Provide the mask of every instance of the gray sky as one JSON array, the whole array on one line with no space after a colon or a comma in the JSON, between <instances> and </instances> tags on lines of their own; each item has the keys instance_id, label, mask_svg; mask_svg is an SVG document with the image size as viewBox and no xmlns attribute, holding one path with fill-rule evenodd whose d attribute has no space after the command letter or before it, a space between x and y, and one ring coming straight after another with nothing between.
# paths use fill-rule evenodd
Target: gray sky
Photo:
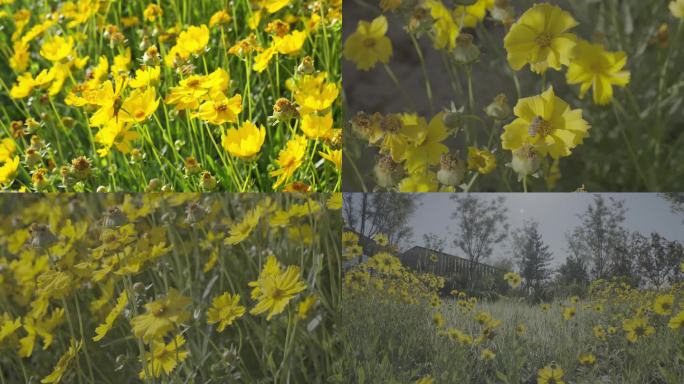
<instances>
[{"instance_id":1,"label":"gray sky","mask_svg":"<svg viewBox=\"0 0 684 384\"><path fill-rule=\"evenodd\" d=\"M565 233L581 223L576 215L584 212L594 199L594 193L514 193L502 194L486 193L477 195L485 199L492 199L502 195L506 198L505 204L508 209L509 223L512 230L523 225L524 220L530 218L537 220L544 242L549 245L554 257L553 265L557 266L564 262L567 255L566 250ZM612 197L624 201L627 209L625 225L630 231L638 231L645 235L656 232L671 240L684 241L684 215L671 213L669 202L654 193L604 193L604 198ZM423 245L423 234L434 233L447 239L447 247L444 252L460 255L459 251L450 244L452 220L450 216L454 209L455 203L449 199L450 194L446 193L421 194L421 204L409 223L414 233L413 238L407 240L403 246ZM503 256L509 257L510 237L496 249L492 257L493 261Z\"/></svg>"}]
</instances>

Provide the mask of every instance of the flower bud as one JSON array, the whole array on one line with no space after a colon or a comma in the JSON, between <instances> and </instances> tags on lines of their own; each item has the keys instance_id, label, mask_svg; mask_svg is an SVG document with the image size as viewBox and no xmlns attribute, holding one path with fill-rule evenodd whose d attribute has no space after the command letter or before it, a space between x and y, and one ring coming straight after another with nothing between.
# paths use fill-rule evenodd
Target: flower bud
<instances>
[{"instance_id":1,"label":"flower bud","mask_svg":"<svg viewBox=\"0 0 684 384\"><path fill-rule=\"evenodd\" d=\"M90 160L83 156L81 156L72 160L70 170L74 177L79 180L84 180L90 175L91 171L91 164Z\"/></svg>"},{"instance_id":2,"label":"flower bud","mask_svg":"<svg viewBox=\"0 0 684 384\"><path fill-rule=\"evenodd\" d=\"M392 160L391 156L384 156L380 158L380 159L374 169L375 177L376 175L377 184L381 187L385 188L389 188L394 186L402 179L403 175L401 167L396 163Z\"/></svg>"},{"instance_id":3,"label":"flower bud","mask_svg":"<svg viewBox=\"0 0 684 384\"><path fill-rule=\"evenodd\" d=\"M128 223L128 219L124 212L118 207L113 207L108 209L103 218L103 223L104 227L110 228L119 227L127 223Z\"/></svg>"},{"instance_id":4,"label":"flower bud","mask_svg":"<svg viewBox=\"0 0 684 384\"><path fill-rule=\"evenodd\" d=\"M508 103L507 98L505 94L500 94L495 97L493 102L486 107L485 108L485 113L490 117L496 120L502 121L507 119L511 117L513 112L511 108Z\"/></svg>"},{"instance_id":5,"label":"flower bud","mask_svg":"<svg viewBox=\"0 0 684 384\"><path fill-rule=\"evenodd\" d=\"M33 185L36 190L43 190L49 187L50 183L48 177L48 170L44 168L39 168L33 172L31 179Z\"/></svg>"},{"instance_id":6,"label":"flower bud","mask_svg":"<svg viewBox=\"0 0 684 384\"><path fill-rule=\"evenodd\" d=\"M216 188L217 182L216 178L209 173L211 172L205 171L201 174L200 181L200 187L205 191L210 191Z\"/></svg>"},{"instance_id":7,"label":"flower bud","mask_svg":"<svg viewBox=\"0 0 684 384\"><path fill-rule=\"evenodd\" d=\"M437 173L437 178L440 183L447 186L458 186L462 181L465 174L465 163L456 156L446 153L441 155L440 164L440 169Z\"/></svg>"},{"instance_id":8,"label":"flower bud","mask_svg":"<svg viewBox=\"0 0 684 384\"><path fill-rule=\"evenodd\" d=\"M531 145L526 143L520 148L516 149L513 153L511 164L511 168L521 177L525 177L533 174L538 170L541 163L541 157L537 150Z\"/></svg>"},{"instance_id":9,"label":"flower bud","mask_svg":"<svg viewBox=\"0 0 684 384\"><path fill-rule=\"evenodd\" d=\"M305 56L302 60L300 64L298 65L297 70L296 70L298 74L312 74L315 70L313 59L309 56Z\"/></svg>"},{"instance_id":10,"label":"flower bud","mask_svg":"<svg viewBox=\"0 0 684 384\"><path fill-rule=\"evenodd\" d=\"M479 58L480 52L479 48L473 44L473 36L467 33L461 33L456 40L456 45L453 51L453 57L457 63L465 64L469 64L475 62Z\"/></svg>"}]
</instances>

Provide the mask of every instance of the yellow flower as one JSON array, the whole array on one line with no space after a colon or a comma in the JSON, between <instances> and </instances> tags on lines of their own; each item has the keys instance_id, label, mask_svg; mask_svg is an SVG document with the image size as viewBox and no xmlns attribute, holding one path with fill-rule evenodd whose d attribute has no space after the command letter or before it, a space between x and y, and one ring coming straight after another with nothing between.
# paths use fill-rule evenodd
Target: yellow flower
<instances>
[{"instance_id":1,"label":"yellow flower","mask_svg":"<svg viewBox=\"0 0 684 384\"><path fill-rule=\"evenodd\" d=\"M273 187L274 190L287 181L302 164L308 144L306 137L298 135L288 141L285 148L280 151L276 163L280 168L269 173L273 177L277 176L278 178Z\"/></svg>"},{"instance_id":2,"label":"yellow flower","mask_svg":"<svg viewBox=\"0 0 684 384\"><path fill-rule=\"evenodd\" d=\"M589 353L587 354L580 354L578 358L580 364L585 365L592 365L596 363L596 358L593 354Z\"/></svg>"},{"instance_id":3,"label":"yellow flower","mask_svg":"<svg viewBox=\"0 0 684 384\"><path fill-rule=\"evenodd\" d=\"M135 80L133 78L129 83L130 88L139 88L152 86L156 85L159 80L160 76L160 66L152 66L142 69L136 70Z\"/></svg>"},{"instance_id":4,"label":"yellow flower","mask_svg":"<svg viewBox=\"0 0 684 384\"><path fill-rule=\"evenodd\" d=\"M47 384L48 383L59 383L74 358L75 358L83 344L82 340L77 342L72 338L70 341L70 345L68 349L60 358L50 374L41 380L41 383Z\"/></svg>"},{"instance_id":5,"label":"yellow flower","mask_svg":"<svg viewBox=\"0 0 684 384\"><path fill-rule=\"evenodd\" d=\"M441 112L433 117L428 124L425 118L404 117L403 122L406 129L409 144L406 149L405 154L406 168L409 173L422 173L426 171L430 165L439 164L442 154L447 153L449 149L442 142L449 136L443 121L444 112Z\"/></svg>"},{"instance_id":6,"label":"yellow flower","mask_svg":"<svg viewBox=\"0 0 684 384\"><path fill-rule=\"evenodd\" d=\"M250 314L257 315L268 312L267 320L271 320L272 316L282 313L289 302L293 297L307 288L307 286L301 279L299 266L288 266L286 270L260 276L259 280L251 282L248 284L259 289L257 298L258 302L254 308L250 310Z\"/></svg>"},{"instance_id":7,"label":"yellow flower","mask_svg":"<svg viewBox=\"0 0 684 384\"><path fill-rule=\"evenodd\" d=\"M19 165L19 157L15 155L15 157L6 161L0 168L0 186L5 186L14 180L15 175L16 176Z\"/></svg>"},{"instance_id":8,"label":"yellow flower","mask_svg":"<svg viewBox=\"0 0 684 384\"><path fill-rule=\"evenodd\" d=\"M651 335L655 332L655 328L648 324L647 318L643 317L634 317L636 318L628 319L623 321L623 329L626 333L626 338L631 342L636 342L639 337L643 337Z\"/></svg>"},{"instance_id":9,"label":"yellow flower","mask_svg":"<svg viewBox=\"0 0 684 384\"><path fill-rule=\"evenodd\" d=\"M191 304L192 300L185 296L180 295L176 289L170 288L166 297L145 304L146 312L131 319L130 323L133 331L136 337L141 337L146 344L155 339L163 337L170 331L190 318L190 313L184 308Z\"/></svg>"},{"instance_id":10,"label":"yellow flower","mask_svg":"<svg viewBox=\"0 0 684 384\"><path fill-rule=\"evenodd\" d=\"M480 355L482 360L493 360L496 356L496 354L494 352L487 348L486 348L482 350Z\"/></svg>"},{"instance_id":11,"label":"yellow flower","mask_svg":"<svg viewBox=\"0 0 684 384\"><path fill-rule=\"evenodd\" d=\"M671 294L665 294L657 297L654 303L653 309L655 313L664 316L671 315L674 303L674 296Z\"/></svg>"},{"instance_id":12,"label":"yellow flower","mask_svg":"<svg viewBox=\"0 0 684 384\"><path fill-rule=\"evenodd\" d=\"M484 148L480 149L472 146L468 148L468 169L473 170L481 174L487 174L492 172L496 167L496 159L494 155L488 149Z\"/></svg>"},{"instance_id":13,"label":"yellow flower","mask_svg":"<svg viewBox=\"0 0 684 384\"><path fill-rule=\"evenodd\" d=\"M342 150L333 150L329 148L326 148L326 152L318 152L321 157L329 161L334 164L338 172L342 170Z\"/></svg>"},{"instance_id":14,"label":"yellow flower","mask_svg":"<svg viewBox=\"0 0 684 384\"><path fill-rule=\"evenodd\" d=\"M526 334L527 330L527 329L526 325L521 323L516 326L516 334L520 335L518 336L523 336Z\"/></svg>"},{"instance_id":15,"label":"yellow flower","mask_svg":"<svg viewBox=\"0 0 684 384\"><path fill-rule=\"evenodd\" d=\"M593 99L596 104L603 105L610 103L613 96L613 92L612 85L616 85L624 88L630 81L630 72L622 70L626 64L627 58L624 52L607 52L601 44L592 44L583 40L579 40L577 45L574 50L574 57L568 68L567 77L568 84L581 84L580 91L580 97L583 98L587 91L593 86Z\"/></svg>"},{"instance_id":16,"label":"yellow flower","mask_svg":"<svg viewBox=\"0 0 684 384\"><path fill-rule=\"evenodd\" d=\"M226 293L214 298L211 306L207 311L207 322L210 324L220 323L217 329L218 332L222 332L226 327L231 325L233 321L243 316L245 312L245 307L239 305L240 295L238 294L233 295L227 291Z\"/></svg>"},{"instance_id":17,"label":"yellow flower","mask_svg":"<svg viewBox=\"0 0 684 384\"><path fill-rule=\"evenodd\" d=\"M138 375L142 380L147 378L146 370L153 377L157 378L161 376L163 371L166 375L170 375L178 363L183 362L187 357L189 351L178 349L185 344L185 339L180 335L176 335L174 339L167 344L164 343L163 339L156 339L152 341L151 347L151 351L144 354L145 366Z\"/></svg>"},{"instance_id":18,"label":"yellow flower","mask_svg":"<svg viewBox=\"0 0 684 384\"><path fill-rule=\"evenodd\" d=\"M303 133L308 137L315 140L320 138L325 139L330 139L333 135L333 122L332 111L331 111L323 115L309 114L303 116L302 118L300 127Z\"/></svg>"},{"instance_id":19,"label":"yellow flower","mask_svg":"<svg viewBox=\"0 0 684 384\"><path fill-rule=\"evenodd\" d=\"M371 22L363 21L358 21L357 30L347 38L344 45L343 54L346 59L354 62L358 70L362 70L366 71L372 69L378 61L387 64L392 54L392 47L391 40L385 35L388 28L387 17L380 15Z\"/></svg>"},{"instance_id":20,"label":"yellow flower","mask_svg":"<svg viewBox=\"0 0 684 384\"><path fill-rule=\"evenodd\" d=\"M384 247L388 245L389 244L389 240L387 236L387 235L380 233L376 233L372 238L378 245Z\"/></svg>"},{"instance_id":21,"label":"yellow flower","mask_svg":"<svg viewBox=\"0 0 684 384\"><path fill-rule=\"evenodd\" d=\"M289 82L288 87L293 93L295 101L302 107L300 112L303 116L313 111L322 111L330 107L339 94L339 89L336 83L326 81L327 75L326 71L315 75L307 75L300 77L297 81Z\"/></svg>"},{"instance_id":22,"label":"yellow flower","mask_svg":"<svg viewBox=\"0 0 684 384\"><path fill-rule=\"evenodd\" d=\"M219 24L226 24L231 21L232 17L229 13L224 10L222 10L215 12L211 17L209 23L209 27L213 27Z\"/></svg>"},{"instance_id":23,"label":"yellow flower","mask_svg":"<svg viewBox=\"0 0 684 384\"><path fill-rule=\"evenodd\" d=\"M274 13L288 5L293 0L263 0L262 6L270 13Z\"/></svg>"},{"instance_id":24,"label":"yellow flower","mask_svg":"<svg viewBox=\"0 0 684 384\"><path fill-rule=\"evenodd\" d=\"M474 28L477 24L479 22L483 21L487 10L493 9L495 4L494 0L477 0L474 4L465 6L456 6L453 12L455 20L462 20L463 27L468 28Z\"/></svg>"},{"instance_id":25,"label":"yellow flower","mask_svg":"<svg viewBox=\"0 0 684 384\"><path fill-rule=\"evenodd\" d=\"M72 37L68 36L66 39L61 36L54 36L46 40L42 45L40 51L40 55L52 62L58 62L63 60L69 56L72 53L74 41Z\"/></svg>"},{"instance_id":26,"label":"yellow flower","mask_svg":"<svg viewBox=\"0 0 684 384\"><path fill-rule=\"evenodd\" d=\"M570 307L566 307L563 312L563 317L566 321L570 320L575 317L576 313L576 307L572 306L568 306Z\"/></svg>"},{"instance_id":27,"label":"yellow flower","mask_svg":"<svg viewBox=\"0 0 684 384\"><path fill-rule=\"evenodd\" d=\"M156 4L148 4L143 13L145 20L152 22L154 22L157 17L159 17L163 16L163 11L161 7L160 7Z\"/></svg>"},{"instance_id":28,"label":"yellow flower","mask_svg":"<svg viewBox=\"0 0 684 384\"><path fill-rule=\"evenodd\" d=\"M421 378L416 381L415 384L433 384L434 382L434 378L433 380L432 376L428 375Z\"/></svg>"},{"instance_id":29,"label":"yellow flower","mask_svg":"<svg viewBox=\"0 0 684 384\"><path fill-rule=\"evenodd\" d=\"M10 59L9 63L11 68L17 72L21 72L25 71L28 66L29 58L29 49L28 45L20 41L18 41L13 43L13 53Z\"/></svg>"},{"instance_id":30,"label":"yellow flower","mask_svg":"<svg viewBox=\"0 0 684 384\"><path fill-rule=\"evenodd\" d=\"M436 192L439 187L436 176L435 172L428 172L426 173L419 173L411 175L407 177L400 181L398 188L399 192Z\"/></svg>"},{"instance_id":31,"label":"yellow flower","mask_svg":"<svg viewBox=\"0 0 684 384\"><path fill-rule=\"evenodd\" d=\"M257 225L261 216L261 209L255 208L247 213L244 217L241 222L233 225L230 229L229 233L229 237L224 240L225 244L234 245L239 243L246 239L252 231Z\"/></svg>"},{"instance_id":32,"label":"yellow flower","mask_svg":"<svg viewBox=\"0 0 684 384\"><path fill-rule=\"evenodd\" d=\"M159 99L156 98L156 92L154 88L148 88L143 92L137 89L132 92L123 102L119 111L118 117L120 122L134 122L141 123L148 119L156 110L159 104Z\"/></svg>"},{"instance_id":33,"label":"yellow flower","mask_svg":"<svg viewBox=\"0 0 684 384\"><path fill-rule=\"evenodd\" d=\"M445 49L450 51L455 48L456 40L460 33L460 29L453 16L452 12L444 6L442 2L438 0L426 0L425 5L430 11L430 15L434 20L432 41L435 49Z\"/></svg>"},{"instance_id":34,"label":"yellow flower","mask_svg":"<svg viewBox=\"0 0 684 384\"><path fill-rule=\"evenodd\" d=\"M106 156L114 145L121 153L128 154L132 149L131 142L139 138L140 136L136 130L128 130L132 127L116 119L112 119L101 129L97 133L95 136L95 142L103 146L103 147L97 150L98 154L102 157Z\"/></svg>"},{"instance_id":35,"label":"yellow flower","mask_svg":"<svg viewBox=\"0 0 684 384\"><path fill-rule=\"evenodd\" d=\"M238 129L232 128L227 130L225 134L222 137L221 143L224 149L234 156L246 159L249 159L258 154L264 142L266 133L263 126L258 127L250 121L245 121Z\"/></svg>"},{"instance_id":36,"label":"yellow flower","mask_svg":"<svg viewBox=\"0 0 684 384\"><path fill-rule=\"evenodd\" d=\"M672 329L677 329L681 328L684 324L684 309L677 314L678 315L671 317L668 323L668 327Z\"/></svg>"},{"instance_id":37,"label":"yellow flower","mask_svg":"<svg viewBox=\"0 0 684 384\"><path fill-rule=\"evenodd\" d=\"M673 16L680 19L684 19L684 0L674 0L669 3L669 8Z\"/></svg>"},{"instance_id":38,"label":"yellow flower","mask_svg":"<svg viewBox=\"0 0 684 384\"><path fill-rule=\"evenodd\" d=\"M198 55L205 49L209 41L209 29L205 24L200 26L190 26L187 30L180 33L177 40L176 46L179 47L180 55L184 58L188 58L191 54Z\"/></svg>"},{"instance_id":39,"label":"yellow flower","mask_svg":"<svg viewBox=\"0 0 684 384\"><path fill-rule=\"evenodd\" d=\"M268 65L274 56L277 52L276 45L271 45L263 51L254 57L254 61L253 70L259 73L264 71L268 66Z\"/></svg>"},{"instance_id":40,"label":"yellow flower","mask_svg":"<svg viewBox=\"0 0 684 384\"><path fill-rule=\"evenodd\" d=\"M332 193L327 200L326 203L327 208L331 210L338 210L342 208L343 199L342 198L342 194L340 193Z\"/></svg>"},{"instance_id":41,"label":"yellow flower","mask_svg":"<svg viewBox=\"0 0 684 384\"><path fill-rule=\"evenodd\" d=\"M226 123L232 123L237 122L237 115L242 111L242 98L240 94L235 95L229 99L222 93L216 93L213 98L201 104L198 111L194 116L215 125L220 125Z\"/></svg>"},{"instance_id":42,"label":"yellow flower","mask_svg":"<svg viewBox=\"0 0 684 384\"><path fill-rule=\"evenodd\" d=\"M504 46L508 53L508 61L514 70L520 70L525 64L529 63L532 71L540 74L546 71L549 67L557 70L561 70L561 65L568 65L575 44L575 35L565 32L579 24L569 13L556 6L547 3L537 4L523 14L518 21L514 23L504 40Z\"/></svg>"},{"instance_id":43,"label":"yellow flower","mask_svg":"<svg viewBox=\"0 0 684 384\"><path fill-rule=\"evenodd\" d=\"M316 295L310 295L300 302L298 306L297 315L299 319L306 319L311 309L315 306L318 301Z\"/></svg>"},{"instance_id":44,"label":"yellow flower","mask_svg":"<svg viewBox=\"0 0 684 384\"><path fill-rule=\"evenodd\" d=\"M554 159L570 155L573 148L582 143L590 127L586 121L582 119L582 110L571 110L566 102L555 96L553 88L550 88L541 95L520 99L514 109L514 113L518 118L504 127L504 132L501 136L503 149L516 150L523 147L525 143L529 143L544 157L547 153Z\"/></svg>"},{"instance_id":45,"label":"yellow flower","mask_svg":"<svg viewBox=\"0 0 684 384\"><path fill-rule=\"evenodd\" d=\"M303 31L296 30L282 37L275 36L274 40L274 44L278 52L279 53L285 55L293 55L299 52L307 38L307 34Z\"/></svg>"},{"instance_id":46,"label":"yellow flower","mask_svg":"<svg viewBox=\"0 0 684 384\"><path fill-rule=\"evenodd\" d=\"M46 88L53 79L54 75L54 72L46 70L42 70L34 79L31 73L27 72L17 78L17 82L10 91L10 96L15 99L19 99L27 97L30 95L34 88Z\"/></svg>"},{"instance_id":47,"label":"yellow flower","mask_svg":"<svg viewBox=\"0 0 684 384\"><path fill-rule=\"evenodd\" d=\"M92 338L94 341L98 341L102 339L112 327L114 322L117 318L123 311L128 302L128 298L125 291L120 294L114 307L107 315L104 323L99 325L96 329L96 336Z\"/></svg>"},{"instance_id":48,"label":"yellow flower","mask_svg":"<svg viewBox=\"0 0 684 384\"><path fill-rule=\"evenodd\" d=\"M12 159L12 155L16 152L16 145L14 140L10 138L5 138L0 141L0 163L6 162Z\"/></svg>"},{"instance_id":49,"label":"yellow flower","mask_svg":"<svg viewBox=\"0 0 684 384\"><path fill-rule=\"evenodd\" d=\"M538 370L537 384L566 384L562 379L565 372L558 366L550 365Z\"/></svg>"},{"instance_id":50,"label":"yellow flower","mask_svg":"<svg viewBox=\"0 0 684 384\"><path fill-rule=\"evenodd\" d=\"M511 288L516 288L520 286L521 282L521 276L518 274L514 272L508 272L503 276L504 280L508 283Z\"/></svg>"}]
</instances>

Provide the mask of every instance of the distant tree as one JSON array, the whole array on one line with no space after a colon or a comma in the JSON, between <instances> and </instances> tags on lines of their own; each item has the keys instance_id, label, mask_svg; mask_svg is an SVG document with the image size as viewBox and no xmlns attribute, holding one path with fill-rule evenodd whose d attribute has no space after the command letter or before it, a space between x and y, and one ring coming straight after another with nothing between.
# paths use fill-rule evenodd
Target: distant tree
<instances>
[{"instance_id":1,"label":"distant tree","mask_svg":"<svg viewBox=\"0 0 684 384\"><path fill-rule=\"evenodd\" d=\"M495 245L502 242L508 235L507 210L504 205L505 197L499 197L488 201L470 194L464 195L452 194L450 199L456 203L455 210L452 214L452 218L456 221L453 244L462 250L466 258L470 261L466 270L466 277L469 289L473 289L476 265L491 256Z\"/></svg>"},{"instance_id":2,"label":"distant tree","mask_svg":"<svg viewBox=\"0 0 684 384\"><path fill-rule=\"evenodd\" d=\"M684 215L684 192L670 192L668 193L664 193L660 195L669 202L671 207L671 212ZM684 223L684 218L683 221Z\"/></svg>"},{"instance_id":3,"label":"distant tree","mask_svg":"<svg viewBox=\"0 0 684 384\"><path fill-rule=\"evenodd\" d=\"M557 281L562 286L586 286L589 282L589 276L587 264L582 258L573 255L566 257L566 262L558 268L558 274Z\"/></svg>"},{"instance_id":4,"label":"distant tree","mask_svg":"<svg viewBox=\"0 0 684 384\"><path fill-rule=\"evenodd\" d=\"M549 246L544 243L539 232L539 223L533 220L526 220L522 227L515 230L512 234L512 246L514 259L516 260L520 275L523 279L523 290L529 292L539 292L542 287L542 283L546 280L549 274L549 265L552 259L552 255L549 250Z\"/></svg>"},{"instance_id":5,"label":"distant tree","mask_svg":"<svg viewBox=\"0 0 684 384\"><path fill-rule=\"evenodd\" d=\"M387 236L391 245L397 245L403 239L411 236L412 230L408 225L408 221L419 205L419 195L413 194L370 193L372 194L358 194L344 201L350 203L349 208L345 207L345 218L348 224L364 236L371 237L376 234L381 233Z\"/></svg>"},{"instance_id":6,"label":"distant tree","mask_svg":"<svg viewBox=\"0 0 684 384\"><path fill-rule=\"evenodd\" d=\"M444 248L445 250L446 239L434 233L423 234L423 239L425 248L438 252L443 252Z\"/></svg>"},{"instance_id":7,"label":"distant tree","mask_svg":"<svg viewBox=\"0 0 684 384\"><path fill-rule=\"evenodd\" d=\"M586 210L578 216L582 223L565 236L568 243L568 249L571 254L590 264L591 278L611 278L611 265L620 264L622 255L618 252L624 245L629 234L623 225L627 210L624 206L624 202L609 198L608 202L600 195L595 195L594 200Z\"/></svg>"},{"instance_id":8,"label":"distant tree","mask_svg":"<svg viewBox=\"0 0 684 384\"><path fill-rule=\"evenodd\" d=\"M362 195L357 193L343 193L343 208L345 224L347 227L355 229L358 222L363 219L361 213L356 211L354 204L354 198L357 196ZM361 197L365 199L365 196Z\"/></svg>"},{"instance_id":9,"label":"distant tree","mask_svg":"<svg viewBox=\"0 0 684 384\"><path fill-rule=\"evenodd\" d=\"M491 263L492 266L499 269L503 271L513 271L515 266L515 261L511 258L506 257L502 257L497 259L492 262Z\"/></svg>"},{"instance_id":10,"label":"distant tree","mask_svg":"<svg viewBox=\"0 0 684 384\"><path fill-rule=\"evenodd\" d=\"M635 260L635 267L643 285L659 288L666 284L671 284L682 279L682 275L680 265L684 260L684 246L680 242L668 240L662 236L656 233L652 233L649 238L637 233L634 233L630 239L629 249Z\"/></svg>"}]
</instances>

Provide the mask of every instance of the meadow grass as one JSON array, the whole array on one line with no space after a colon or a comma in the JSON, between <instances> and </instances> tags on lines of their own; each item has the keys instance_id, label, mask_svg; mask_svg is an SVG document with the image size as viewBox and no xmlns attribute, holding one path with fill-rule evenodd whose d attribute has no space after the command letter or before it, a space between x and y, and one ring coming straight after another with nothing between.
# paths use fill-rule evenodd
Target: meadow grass
<instances>
[{"instance_id":1,"label":"meadow grass","mask_svg":"<svg viewBox=\"0 0 684 384\"><path fill-rule=\"evenodd\" d=\"M339 310L339 280L334 268L340 256L339 233L341 225L336 197L323 194L299 198L285 194L171 194L2 195L0 201L3 220L0 232L0 364L0 383L62 382L67 383L287 383L324 382L334 371L337 356L333 322ZM228 304L218 317L233 321L221 327L210 313L223 293L238 294L242 313ZM282 290L275 299L285 299L280 312L271 307L264 313L255 309L269 290L268 283ZM81 347L64 362L69 344L78 343ZM287 275L294 279L284 285L269 279ZM122 294L128 295L128 302L116 312ZM171 302L162 303L175 289L178 293ZM256 212L256 221L246 218ZM167 351L157 349L166 342Z\"/></svg>"},{"instance_id":2,"label":"meadow grass","mask_svg":"<svg viewBox=\"0 0 684 384\"><path fill-rule=\"evenodd\" d=\"M30 1L1 1L0 16L0 139L11 148L0 157L0 165L16 158L21 162L4 166L0 183L5 189L33 191L265 191L287 189L322 191L339 191L342 175L335 162L341 156L339 139L341 115L337 93L328 95L330 104L313 108L302 101L317 91L299 81L308 76L319 76L335 90L341 82L339 64L341 10L339 1L312 2L299 0L274 2L189 0L81 1L71 2ZM159 105L142 120L124 124L134 137L126 138L123 130L111 129L108 133L91 119L103 98L97 96L83 107L66 101L83 90L97 90L117 80L138 78L137 71L146 68L160 68L159 77L145 86L154 89ZM200 103L184 109L167 101L171 92L182 80L214 73L219 68L229 75L229 82L212 94L190 93L186 102ZM254 139L247 144L251 149L247 155L228 149L222 138L229 129L242 127L247 121L264 128L262 140ZM29 73L35 78L43 70L49 71L61 65L65 68L62 85L37 85L24 97L12 95L20 76ZM206 104L209 111L218 97L217 92L229 97L242 96L235 115L220 119L209 115L197 116L201 104ZM54 35L74 39L74 45L68 56L56 62L48 60L39 52ZM303 32L304 40L285 54L259 55L276 47L276 37L289 36L294 31ZM194 27L208 26L208 35L197 33L184 40L193 53L179 55L174 48L182 35ZM277 160L288 142L300 136L306 137L305 148L298 148L296 156ZM302 130L301 122L305 115L329 115L333 120ZM114 114L109 121L115 120L122 104L134 91L126 85L113 103ZM284 167L289 171L279 184L272 172ZM260 56L266 67L256 70L255 65ZM272 2L285 7L271 13ZM110 67L96 69L104 58ZM240 145L238 139L230 139L234 145ZM75 168L88 168L86 174Z\"/></svg>"}]
</instances>

